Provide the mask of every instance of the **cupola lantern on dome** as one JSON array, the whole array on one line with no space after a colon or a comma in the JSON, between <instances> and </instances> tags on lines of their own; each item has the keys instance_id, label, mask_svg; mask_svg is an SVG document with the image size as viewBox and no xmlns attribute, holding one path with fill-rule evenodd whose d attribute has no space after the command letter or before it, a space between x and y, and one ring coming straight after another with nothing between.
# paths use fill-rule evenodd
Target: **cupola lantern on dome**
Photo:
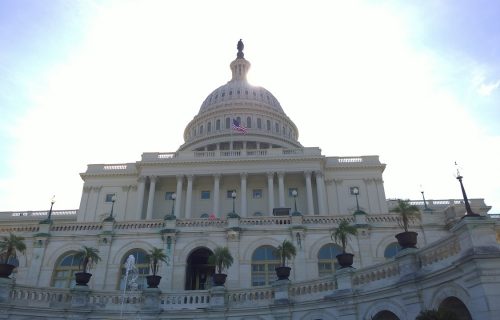
<instances>
[{"instance_id":1,"label":"cupola lantern on dome","mask_svg":"<svg viewBox=\"0 0 500 320\"><path fill-rule=\"evenodd\" d=\"M240 39L237 44L238 53L237 54L237 59L232 62L230 66L230 67L232 71L232 77L231 81L243 80L247 81L246 80L247 73L251 65L245 58L244 60L244 52L243 54L244 45L241 39Z\"/></svg>"}]
</instances>

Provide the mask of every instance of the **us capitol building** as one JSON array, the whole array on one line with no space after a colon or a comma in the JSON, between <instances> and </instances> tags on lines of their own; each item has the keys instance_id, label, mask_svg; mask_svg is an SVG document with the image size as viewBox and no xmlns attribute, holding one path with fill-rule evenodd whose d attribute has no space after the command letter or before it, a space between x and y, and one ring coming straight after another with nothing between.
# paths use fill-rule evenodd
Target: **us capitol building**
<instances>
[{"instance_id":1,"label":"us capitol building","mask_svg":"<svg viewBox=\"0 0 500 320\"><path fill-rule=\"evenodd\" d=\"M243 44L240 40L236 59L230 63L231 80L210 93L184 131L184 142L176 152L143 153L139 161L116 164L92 164L80 175L84 182L79 210L58 210L42 211L0 212L0 236L24 236L27 248L25 256L18 254L17 267L9 278L0 278L0 319L198 319L269 320L273 319L412 320L423 310L442 309L455 310L460 319L500 320L500 217L487 214L489 208L482 199L468 199L469 209L463 199L409 200L421 210L420 219L411 220L410 229L418 233L418 247L401 250L394 235L403 231L398 224L399 216L391 211L398 203L385 197L383 180L384 164L374 155L349 157L325 156L318 147L304 147L299 141L299 130L272 93L263 88L250 85L246 80L251 63L244 58ZM353 268L339 268L336 257L342 250L331 238L332 231L343 221L347 221L359 231L348 243L346 251L354 254ZM75 286L74 275L79 268L75 254L83 245L98 249L101 259L90 272L92 276L88 286ZM228 269L225 287L213 286L214 267L207 262L217 246L227 246L235 261ZM273 251L287 238L297 248L297 255L290 261L291 273L289 280L277 280L274 268L280 264ZM170 261L162 264L159 273L162 278L158 289L147 288L145 278L149 273L147 253L154 247L162 248ZM130 255L136 259L133 270L125 266ZM476 217L464 217L468 210L478 213Z\"/></svg>"}]
</instances>

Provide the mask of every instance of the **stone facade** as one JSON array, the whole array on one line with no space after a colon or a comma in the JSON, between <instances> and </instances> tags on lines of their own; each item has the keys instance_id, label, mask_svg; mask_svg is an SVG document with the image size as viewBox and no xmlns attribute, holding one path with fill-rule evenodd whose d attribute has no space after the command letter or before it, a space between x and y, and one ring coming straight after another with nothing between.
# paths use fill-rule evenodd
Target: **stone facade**
<instances>
[{"instance_id":1,"label":"stone facade","mask_svg":"<svg viewBox=\"0 0 500 320\"><path fill-rule=\"evenodd\" d=\"M382 175L385 167L376 156L336 157L322 155L320 148L303 147L298 140L298 129L272 94L263 88L250 86L245 78L250 65L240 50L237 59L231 63L232 79L209 95L184 132L185 143L175 152L144 153L140 161L118 164L91 164L81 176L84 182L79 210L52 211L52 223L39 223L48 215L45 211L0 212L0 236L12 233L26 237L27 251L11 278L0 279L0 306L8 311L0 316L9 319L344 319L414 319L421 310L445 307L465 310L477 319L500 319L500 309L495 303L500 297L500 248L498 243L500 218L486 215L489 209L482 199L470 199L471 208L481 217L465 218L464 200L410 201L421 209L421 219L412 221L411 230L418 232L418 249L392 250L396 242L394 235L400 232L397 215L389 211L397 202L386 199ZM170 261L162 266L159 273L162 278L159 289L125 286L124 262L131 253L136 254L138 268L147 268L139 258L154 247L163 248ZM88 287L75 286L68 280L75 270L69 259L82 245L98 248L102 260L95 267ZM349 241L346 251L354 254L354 268L339 269L334 260L331 233L344 220L358 228L358 234ZM260 254L278 246L286 239L295 244L298 255L290 262L291 272L290 280L274 281L274 258L261 259ZM207 264L206 258L217 246L227 246L234 258L225 287L213 287L210 280L214 268Z\"/></svg>"}]
</instances>

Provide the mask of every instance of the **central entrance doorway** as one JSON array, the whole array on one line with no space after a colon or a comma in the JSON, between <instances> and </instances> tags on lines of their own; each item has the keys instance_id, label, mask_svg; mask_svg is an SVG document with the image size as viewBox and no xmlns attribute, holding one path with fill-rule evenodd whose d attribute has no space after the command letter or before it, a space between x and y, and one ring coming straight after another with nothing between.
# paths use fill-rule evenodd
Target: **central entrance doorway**
<instances>
[{"instance_id":1,"label":"central entrance doorway","mask_svg":"<svg viewBox=\"0 0 500 320\"><path fill-rule=\"evenodd\" d=\"M213 254L212 251L207 248L202 247L194 250L188 257L187 261L185 290L204 290L210 288L212 284L212 276L215 272L215 266L208 266L208 258Z\"/></svg>"}]
</instances>

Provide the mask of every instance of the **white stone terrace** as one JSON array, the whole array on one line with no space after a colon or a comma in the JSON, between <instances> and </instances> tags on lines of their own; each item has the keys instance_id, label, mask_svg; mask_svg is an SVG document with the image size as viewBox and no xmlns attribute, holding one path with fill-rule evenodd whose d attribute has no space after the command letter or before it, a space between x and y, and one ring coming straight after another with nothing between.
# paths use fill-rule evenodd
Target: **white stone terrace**
<instances>
[{"instance_id":1,"label":"white stone terrace","mask_svg":"<svg viewBox=\"0 0 500 320\"><path fill-rule=\"evenodd\" d=\"M321 154L321 149L317 148L302 148L292 149L272 148L274 149L236 150L196 151L166 152L161 152L143 153L141 161L134 163L102 164L89 164L84 175L98 175L102 174L109 175L135 175L138 173L137 166L141 164L155 163L154 164L162 163L166 164L170 163L218 161L249 160L295 159L306 158L311 159L318 158L325 158ZM353 157L326 157L328 167L357 167L376 166L381 165L378 156L355 156Z\"/></svg>"}]
</instances>

